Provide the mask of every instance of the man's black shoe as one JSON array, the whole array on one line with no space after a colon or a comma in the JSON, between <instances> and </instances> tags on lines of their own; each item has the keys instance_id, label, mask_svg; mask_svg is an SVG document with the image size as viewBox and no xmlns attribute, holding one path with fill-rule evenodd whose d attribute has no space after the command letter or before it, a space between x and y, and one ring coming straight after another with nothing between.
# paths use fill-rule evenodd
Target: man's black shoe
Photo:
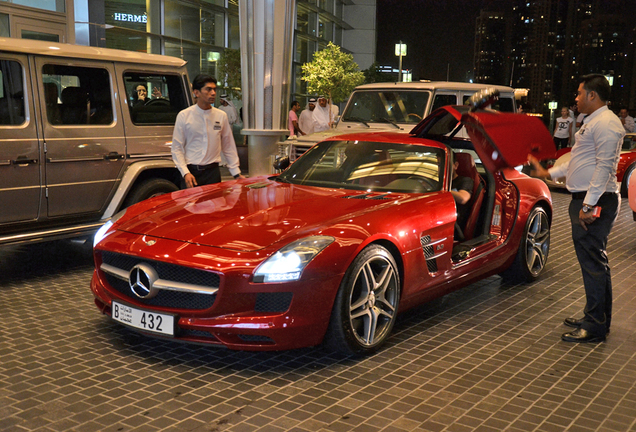
<instances>
[{"instance_id":1,"label":"man's black shoe","mask_svg":"<svg viewBox=\"0 0 636 432\"><path fill-rule=\"evenodd\" d=\"M564 324L567 326L575 328L580 328L584 320L584 318L577 319L572 317L569 317L564 320ZM610 331L608 327L606 335L607 333L608 335Z\"/></svg>"},{"instance_id":2,"label":"man's black shoe","mask_svg":"<svg viewBox=\"0 0 636 432\"><path fill-rule=\"evenodd\" d=\"M564 324L567 326L575 328L579 328L582 324L584 320L584 318L576 319L578 318L569 317L564 319Z\"/></svg>"},{"instance_id":3,"label":"man's black shoe","mask_svg":"<svg viewBox=\"0 0 636 432\"><path fill-rule=\"evenodd\" d=\"M565 333L561 337L563 341L569 342L573 342L592 343L605 341L607 335L598 335L590 334L586 329L579 328L571 332Z\"/></svg>"}]
</instances>

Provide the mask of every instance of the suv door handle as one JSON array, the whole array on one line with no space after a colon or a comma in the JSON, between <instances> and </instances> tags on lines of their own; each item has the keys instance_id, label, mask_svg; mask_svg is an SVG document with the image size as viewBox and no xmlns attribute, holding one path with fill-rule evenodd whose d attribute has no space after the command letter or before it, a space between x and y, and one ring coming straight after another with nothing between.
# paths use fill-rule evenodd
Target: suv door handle
<instances>
[{"instance_id":1,"label":"suv door handle","mask_svg":"<svg viewBox=\"0 0 636 432\"><path fill-rule=\"evenodd\" d=\"M11 160L11 164L16 165L38 164L38 159L29 159L25 156L19 156L16 160Z\"/></svg>"},{"instance_id":2,"label":"suv door handle","mask_svg":"<svg viewBox=\"0 0 636 432\"><path fill-rule=\"evenodd\" d=\"M122 154L117 153L119 152L110 152L109 154L105 155L104 154L104 159L107 160L117 160L124 159L125 156Z\"/></svg>"}]
</instances>

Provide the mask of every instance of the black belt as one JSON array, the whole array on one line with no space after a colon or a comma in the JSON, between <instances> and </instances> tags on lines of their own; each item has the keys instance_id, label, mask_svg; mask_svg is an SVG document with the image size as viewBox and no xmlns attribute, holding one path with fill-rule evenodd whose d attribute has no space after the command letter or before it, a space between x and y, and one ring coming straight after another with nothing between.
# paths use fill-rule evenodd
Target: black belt
<instances>
[{"instance_id":1,"label":"black belt","mask_svg":"<svg viewBox=\"0 0 636 432\"><path fill-rule=\"evenodd\" d=\"M210 164L204 165L200 165L188 164L187 166L190 171L194 170L199 171L204 171L209 169L218 168L219 164L217 163L212 163Z\"/></svg>"},{"instance_id":2,"label":"black belt","mask_svg":"<svg viewBox=\"0 0 636 432\"><path fill-rule=\"evenodd\" d=\"M571 193L572 197L572 199L576 200L585 198L587 194L587 191L583 192L573 192ZM608 196L616 194L613 192L606 192L601 195L602 196Z\"/></svg>"}]
</instances>

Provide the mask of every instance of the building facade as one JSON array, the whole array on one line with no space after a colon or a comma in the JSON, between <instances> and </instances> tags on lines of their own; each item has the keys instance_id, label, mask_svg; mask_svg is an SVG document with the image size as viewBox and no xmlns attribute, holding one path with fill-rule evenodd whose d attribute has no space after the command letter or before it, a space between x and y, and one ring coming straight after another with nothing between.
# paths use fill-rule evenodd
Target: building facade
<instances>
[{"instance_id":1,"label":"building facade","mask_svg":"<svg viewBox=\"0 0 636 432\"><path fill-rule=\"evenodd\" d=\"M32 38L174 56L188 60L188 71L191 78L200 72L217 76L217 63L225 49L240 49L239 0L0 0L0 37ZM291 92L294 99L305 100L306 84L301 79L301 65L313 59L313 53L326 47L330 41L352 54L361 69L368 68L375 60L376 32L376 0L298 0L296 6L297 14L295 22Z\"/></svg>"}]
</instances>

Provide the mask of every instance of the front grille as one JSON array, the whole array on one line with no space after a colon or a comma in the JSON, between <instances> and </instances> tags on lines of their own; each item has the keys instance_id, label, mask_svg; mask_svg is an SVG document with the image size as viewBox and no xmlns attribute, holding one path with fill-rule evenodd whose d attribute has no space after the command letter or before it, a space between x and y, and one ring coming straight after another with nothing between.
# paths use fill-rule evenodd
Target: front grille
<instances>
[{"instance_id":1,"label":"front grille","mask_svg":"<svg viewBox=\"0 0 636 432\"><path fill-rule=\"evenodd\" d=\"M278 293L258 293L255 308L255 312L284 312L289 309L293 295L291 292L282 292Z\"/></svg>"},{"instance_id":2,"label":"front grille","mask_svg":"<svg viewBox=\"0 0 636 432\"><path fill-rule=\"evenodd\" d=\"M162 280L205 286L212 288L218 288L221 279L218 274L205 271L157 261L141 259L137 257L110 252L102 252L102 259L104 263L129 272L137 264L144 263L153 267ZM163 307L186 310L202 310L212 308L217 294L209 294L167 290L163 289L154 297L150 299L143 299L138 297L132 292L128 281L116 277L110 274L105 273L105 278L109 285L126 298L136 301L148 306Z\"/></svg>"}]
</instances>

